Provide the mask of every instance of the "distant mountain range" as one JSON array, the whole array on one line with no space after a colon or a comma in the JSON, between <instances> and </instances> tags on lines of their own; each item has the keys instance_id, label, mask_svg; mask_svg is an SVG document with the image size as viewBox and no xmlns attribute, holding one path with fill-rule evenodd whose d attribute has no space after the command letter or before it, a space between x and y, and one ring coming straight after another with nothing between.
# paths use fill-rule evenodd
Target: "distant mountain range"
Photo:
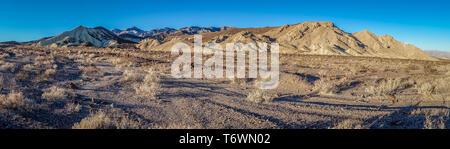
<instances>
[{"instance_id":1,"label":"distant mountain range","mask_svg":"<svg viewBox=\"0 0 450 149\"><path fill-rule=\"evenodd\" d=\"M132 27L124 30L116 29L110 30L114 33L118 35L128 34L143 38L147 38L156 35L160 34L171 35L190 35L203 33L223 31L228 29L231 28L227 26L219 27L201 27L194 26L190 27L184 27L179 29L169 28L154 29L147 31L142 30L136 27Z\"/></svg>"},{"instance_id":2,"label":"distant mountain range","mask_svg":"<svg viewBox=\"0 0 450 149\"><path fill-rule=\"evenodd\" d=\"M440 58L450 58L450 52L441 51L435 50L426 50L426 52L432 56L434 56Z\"/></svg>"},{"instance_id":3,"label":"distant mountain range","mask_svg":"<svg viewBox=\"0 0 450 149\"><path fill-rule=\"evenodd\" d=\"M428 60L438 60L436 58L416 47L410 44L405 44L388 35L376 35L367 30L354 33L347 33L336 26L331 22L306 22L297 24L287 25L276 27L250 28L216 27L185 27L178 29L169 28L155 29L147 31L134 27L123 30L118 29L108 30L102 27L89 28L81 26L53 37L48 37L38 40L25 43L40 46L59 47L82 46L107 47L117 47L123 44L130 44L143 50L153 50L168 51L176 42L184 42L193 46L193 34L203 34L203 43L212 42L218 43L225 47L225 43L255 43L259 42L270 43L279 43L281 53L304 54L341 55L379 57Z\"/></svg>"}]
</instances>

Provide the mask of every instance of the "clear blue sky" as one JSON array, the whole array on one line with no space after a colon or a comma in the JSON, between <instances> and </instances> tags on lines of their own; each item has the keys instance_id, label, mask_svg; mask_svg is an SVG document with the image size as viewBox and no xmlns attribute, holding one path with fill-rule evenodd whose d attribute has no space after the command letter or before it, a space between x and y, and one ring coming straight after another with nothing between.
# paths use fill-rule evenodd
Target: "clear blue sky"
<instances>
[{"instance_id":1,"label":"clear blue sky","mask_svg":"<svg viewBox=\"0 0 450 149\"><path fill-rule=\"evenodd\" d=\"M110 29L116 28L123 29L134 26L147 30L155 28L168 27L177 28L187 26L221 26L225 25L237 27L249 27L280 26L286 24L293 24L305 21L331 21L345 31L350 32L355 32L368 29L378 35L389 34L401 41L413 44L425 50L432 49L450 51L450 0L424 0L420 1L414 0L369 0L363 1L349 0L345 1L339 0L321 0L293 1L273 0L269 1L263 0L255 1L233 0L225 0L221 1L213 0L206 1L200 0L180 1L116 0L0 0L0 41L7 41L11 40L22 41L34 40L43 37L56 35L64 31L72 29L81 24L88 27L103 26Z\"/></svg>"}]
</instances>

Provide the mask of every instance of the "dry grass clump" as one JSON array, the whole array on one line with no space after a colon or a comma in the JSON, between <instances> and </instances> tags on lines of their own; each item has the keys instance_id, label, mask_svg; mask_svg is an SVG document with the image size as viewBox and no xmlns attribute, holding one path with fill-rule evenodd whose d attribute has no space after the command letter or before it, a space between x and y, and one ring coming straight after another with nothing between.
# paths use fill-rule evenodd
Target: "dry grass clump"
<instances>
[{"instance_id":1,"label":"dry grass clump","mask_svg":"<svg viewBox=\"0 0 450 149\"><path fill-rule=\"evenodd\" d=\"M27 80L30 76L28 72L22 71L20 71L15 75L16 79L21 80Z\"/></svg>"},{"instance_id":2,"label":"dry grass clump","mask_svg":"<svg viewBox=\"0 0 450 149\"><path fill-rule=\"evenodd\" d=\"M74 124L72 127L74 129L137 129L146 128L146 127L142 122L140 119L136 120L132 119L131 117L124 113L113 109L109 112L107 113L103 111L99 111L95 113L92 113L87 117L83 119L79 122Z\"/></svg>"},{"instance_id":3,"label":"dry grass clump","mask_svg":"<svg viewBox=\"0 0 450 149\"><path fill-rule=\"evenodd\" d=\"M129 67L134 66L134 62L130 59L125 57L112 57L108 59L108 61L115 65L122 67Z\"/></svg>"},{"instance_id":4,"label":"dry grass clump","mask_svg":"<svg viewBox=\"0 0 450 149\"><path fill-rule=\"evenodd\" d=\"M392 95L394 95L398 90L406 88L409 84L410 83L405 82L400 79L390 79L382 81L376 86L372 86L368 87L365 89L366 93L377 96Z\"/></svg>"},{"instance_id":5,"label":"dry grass clump","mask_svg":"<svg viewBox=\"0 0 450 149\"><path fill-rule=\"evenodd\" d=\"M262 89L256 89L248 93L247 98L245 98L249 101L257 103L264 103L271 102L273 101L273 97L267 93L267 92Z\"/></svg>"},{"instance_id":6,"label":"dry grass clump","mask_svg":"<svg viewBox=\"0 0 450 149\"><path fill-rule=\"evenodd\" d=\"M336 92L337 90L335 83L330 80L322 79L319 80L314 83L313 92L323 94L332 94Z\"/></svg>"},{"instance_id":7,"label":"dry grass clump","mask_svg":"<svg viewBox=\"0 0 450 149\"><path fill-rule=\"evenodd\" d=\"M72 103L74 102L70 102L66 104L65 107L65 112L71 113L75 113L80 111L82 107L80 104Z\"/></svg>"},{"instance_id":8,"label":"dry grass clump","mask_svg":"<svg viewBox=\"0 0 450 149\"><path fill-rule=\"evenodd\" d=\"M114 128L119 129L145 129L149 128L148 126L144 124L144 122L140 119L135 119L128 115L128 114L121 112L113 112L111 115L112 119L113 117L113 122Z\"/></svg>"},{"instance_id":9,"label":"dry grass clump","mask_svg":"<svg viewBox=\"0 0 450 149\"><path fill-rule=\"evenodd\" d=\"M1 54L0 55L0 59L2 59L6 58L10 56L8 53L3 53Z\"/></svg>"},{"instance_id":10,"label":"dry grass clump","mask_svg":"<svg viewBox=\"0 0 450 149\"><path fill-rule=\"evenodd\" d=\"M94 75L98 75L103 73L94 65L89 65L87 66L79 66L78 68L83 71L83 76Z\"/></svg>"},{"instance_id":11,"label":"dry grass clump","mask_svg":"<svg viewBox=\"0 0 450 149\"><path fill-rule=\"evenodd\" d=\"M24 97L24 95L20 92L12 92L7 95L0 95L0 107L2 107L12 109L28 110L32 110L36 108L37 106L33 101L29 99Z\"/></svg>"},{"instance_id":12,"label":"dry grass clump","mask_svg":"<svg viewBox=\"0 0 450 149\"><path fill-rule=\"evenodd\" d=\"M68 94L65 89L57 87L58 86L53 86L45 90L43 94L42 93L42 98L49 100L66 99L68 95Z\"/></svg>"},{"instance_id":13,"label":"dry grass clump","mask_svg":"<svg viewBox=\"0 0 450 149\"><path fill-rule=\"evenodd\" d=\"M5 71L14 72L17 68L18 67L17 64L13 63L5 62L2 61L0 66L0 70Z\"/></svg>"},{"instance_id":14,"label":"dry grass clump","mask_svg":"<svg viewBox=\"0 0 450 149\"><path fill-rule=\"evenodd\" d=\"M409 71L414 70L419 70L420 68L418 65L414 64L408 64L406 68L404 69Z\"/></svg>"},{"instance_id":15,"label":"dry grass clump","mask_svg":"<svg viewBox=\"0 0 450 149\"><path fill-rule=\"evenodd\" d=\"M34 65L41 66L50 66L54 63L55 63L54 57L52 56L36 56L34 59Z\"/></svg>"},{"instance_id":16,"label":"dry grass clump","mask_svg":"<svg viewBox=\"0 0 450 149\"><path fill-rule=\"evenodd\" d=\"M47 77L49 77L55 74L56 72L56 70L54 69L48 69L44 71L43 75Z\"/></svg>"},{"instance_id":17,"label":"dry grass clump","mask_svg":"<svg viewBox=\"0 0 450 149\"><path fill-rule=\"evenodd\" d=\"M102 111L98 111L97 113L92 113L87 117L83 119L78 123L75 124L71 127L74 129L112 129L113 127L111 119Z\"/></svg>"},{"instance_id":18,"label":"dry grass clump","mask_svg":"<svg viewBox=\"0 0 450 149\"><path fill-rule=\"evenodd\" d=\"M351 119L347 119L339 123L335 126L330 128L331 129L364 129L361 123L361 121L359 121Z\"/></svg>"},{"instance_id":19,"label":"dry grass clump","mask_svg":"<svg viewBox=\"0 0 450 149\"><path fill-rule=\"evenodd\" d=\"M335 94L341 91L342 88L346 88L354 84L357 81L350 81L345 77L337 80L333 80L329 78L327 79L321 79L315 82L314 81L313 93L317 93L325 95L330 95Z\"/></svg>"},{"instance_id":20,"label":"dry grass clump","mask_svg":"<svg viewBox=\"0 0 450 149\"><path fill-rule=\"evenodd\" d=\"M23 66L22 69L26 71L32 71L33 69L33 65L29 64L27 64Z\"/></svg>"},{"instance_id":21,"label":"dry grass clump","mask_svg":"<svg viewBox=\"0 0 450 149\"><path fill-rule=\"evenodd\" d=\"M450 64L444 64L446 65L441 65L435 66L435 67L439 73L440 74L447 75L445 76L450 76Z\"/></svg>"},{"instance_id":22,"label":"dry grass clump","mask_svg":"<svg viewBox=\"0 0 450 149\"><path fill-rule=\"evenodd\" d=\"M146 71L134 70L125 70L123 74L123 76L120 80L121 82L128 83L132 83L137 95L143 97L155 98L159 93L160 85L160 79L156 72L153 68L150 68L150 69Z\"/></svg>"},{"instance_id":23,"label":"dry grass clump","mask_svg":"<svg viewBox=\"0 0 450 149\"><path fill-rule=\"evenodd\" d=\"M419 93L425 96L425 97L429 97L434 93L435 87L435 86L428 82L426 82L420 85L417 85L416 88L418 92Z\"/></svg>"},{"instance_id":24,"label":"dry grass clump","mask_svg":"<svg viewBox=\"0 0 450 149\"><path fill-rule=\"evenodd\" d=\"M40 56L36 56L34 59L35 62L42 61L48 60L47 59L47 57L39 55Z\"/></svg>"},{"instance_id":25,"label":"dry grass clump","mask_svg":"<svg viewBox=\"0 0 450 149\"><path fill-rule=\"evenodd\" d=\"M149 69L146 74L143 80L137 82L133 85L137 95L144 97L155 98L159 94L160 86L160 79L155 70L151 69Z\"/></svg>"},{"instance_id":26,"label":"dry grass clump","mask_svg":"<svg viewBox=\"0 0 450 149\"><path fill-rule=\"evenodd\" d=\"M423 67L424 70L423 70L425 74L437 74L438 72L438 71L434 66L433 64L425 64Z\"/></svg>"},{"instance_id":27,"label":"dry grass clump","mask_svg":"<svg viewBox=\"0 0 450 149\"><path fill-rule=\"evenodd\" d=\"M443 100L450 100L450 77L446 77L448 78L439 79L427 82L425 82L421 84L417 84L415 87L418 92L426 98L428 99Z\"/></svg>"},{"instance_id":28,"label":"dry grass clump","mask_svg":"<svg viewBox=\"0 0 450 149\"><path fill-rule=\"evenodd\" d=\"M146 72L142 71L134 70L125 70L122 75L123 77L119 80L122 82L140 82L144 79L145 75Z\"/></svg>"}]
</instances>

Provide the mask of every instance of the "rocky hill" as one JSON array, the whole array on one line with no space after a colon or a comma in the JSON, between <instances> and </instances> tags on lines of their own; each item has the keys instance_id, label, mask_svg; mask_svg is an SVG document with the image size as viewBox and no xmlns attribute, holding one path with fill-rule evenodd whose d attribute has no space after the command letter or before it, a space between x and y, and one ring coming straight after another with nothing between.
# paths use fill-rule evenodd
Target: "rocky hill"
<instances>
[{"instance_id":1,"label":"rocky hill","mask_svg":"<svg viewBox=\"0 0 450 149\"><path fill-rule=\"evenodd\" d=\"M275 42L280 44L280 53L309 54L332 55L363 56L367 56L393 58L431 60L437 60L437 59L418 48L412 45L403 43L394 39L392 36L386 35L379 36L374 34L367 30L355 33L347 33L336 26L331 22L305 22L302 23L277 27L251 28L231 28L223 31L202 33L204 43L211 42L215 42L221 44L225 49L225 43L234 43L238 42L245 43L255 43L260 42L271 43ZM139 48L147 50L169 50L172 45L180 41L192 45L194 36L182 35L168 37L159 40L157 45L154 40L146 40L137 45Z\"/></svg>"},{"instance_id":2,"label":"rocky hill","mask_svg":"<svg viewBox=\"0 0 450 149\"><path fill-rule=\"evenodd\" d=\"M41 40L35 44L38 46L63 47L78 46L86 46L107 47L112 47L116 46L121 43L129 43L133 41L126 40L122 39L112 32L102 27L89 28L82 26L80 26L70 31L67 31L61 34L47 39Z\"/></svg>"}]
</instances>

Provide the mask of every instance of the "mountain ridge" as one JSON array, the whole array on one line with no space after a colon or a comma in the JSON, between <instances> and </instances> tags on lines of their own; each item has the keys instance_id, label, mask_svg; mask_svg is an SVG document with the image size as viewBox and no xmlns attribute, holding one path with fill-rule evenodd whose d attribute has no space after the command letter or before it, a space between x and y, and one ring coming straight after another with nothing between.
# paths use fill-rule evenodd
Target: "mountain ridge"
<instances>
[{"instance_id":1,"label":"mountain ridge","mask_svg":"<svg viewBox=\"0 0 450 149\"><path fill-rule=\"evenodd\" d=\"M280 53L291 54L307 54L361 56L365 56L393 58L428 60L438 60L420 49L412 45L403 43L396 40L390 35L383 35L379 36L367 30L354 33L348 33L339 28L333 22L319 21L311 21L296 24L292 24L276 27L250 28L235 28L223 31L216 32L202 33L204 43L213 42L220 43L224 49L226 43L234 43L238 42L245 43L252 43L263 42L269 44L275 42L280 44ZM150 40L143 41L137 45L140 49L147 50L167 50L174 44L178 42L185 42L192 46L193 40L191 36L170 36L160 41L159 45L154 43L156 41Z\"/></svg>"},{"instance_id":2,"label":"mountain ridge","mask_svg":"<svg viewBox=\"0 0 450 149\"><path fill-rule=\"evenodd\" d=\"M139 49L145 50L168 51L176 42L184 42L192 45L194 38L190 35L199 34L203 35L203 43L213 42L218 43L225 47L225 43L254 43L261 42L270 44L275 42L280 44L280 53L291 54L289 53L308 54L333 55L362 56L427 60L439 60L411 44L406 44L396 40L391 35L376 35L368 30L364 30L360 32L348 33L344 31L331 22L323 21L312 21L295 24L290 24L277 27L248 28L220 27L184 27L177 30L169 28L155 29L148 31L144 31L136 27L132 27L125 30L121 30L117 29L109 30L103 27L88 28L80 26L71 31L65 32L57 36L42 40L37 43L38 46L51 46L55 47L80 46L114 47L122 43L130 42L134 42Z\"/></svg>"},{"instance_id":3,"label":"mountain ridge","mask_svg":"<svg viewBox=\"0 0 450 149\"><path fill-rule=\"evenodd\" d=\"M174 35L186 35L186 34L190 35L209 32L214 32L226 30L230 28L232 28L227 26L217 27L200 27L196 26L186 27L182 27L178 29L170 28L169 27L152 29L147 31L145 31L139 28L134 26L135 27L128 28L124 30L116 29L110 30L117 35L129 34L143 38L147 38L152 36L161 34Z\"/></svg>"},{"instance_id":4,"label":"mountain ridge","mask_svg":"<svg viewBox=\"0 0 450 149\"><path fill-rule=\"evenodd\" d=\"M36 45L39 46L60 47L81 46L86 46L107 47L112 47L116 46L121 43L129 43L130 41L125 40L119 37L112 32L103 27L88 28L81 25L70 31L63 32L62 34L46 39L37 42Z\"/></svg>"}]
</instances>

